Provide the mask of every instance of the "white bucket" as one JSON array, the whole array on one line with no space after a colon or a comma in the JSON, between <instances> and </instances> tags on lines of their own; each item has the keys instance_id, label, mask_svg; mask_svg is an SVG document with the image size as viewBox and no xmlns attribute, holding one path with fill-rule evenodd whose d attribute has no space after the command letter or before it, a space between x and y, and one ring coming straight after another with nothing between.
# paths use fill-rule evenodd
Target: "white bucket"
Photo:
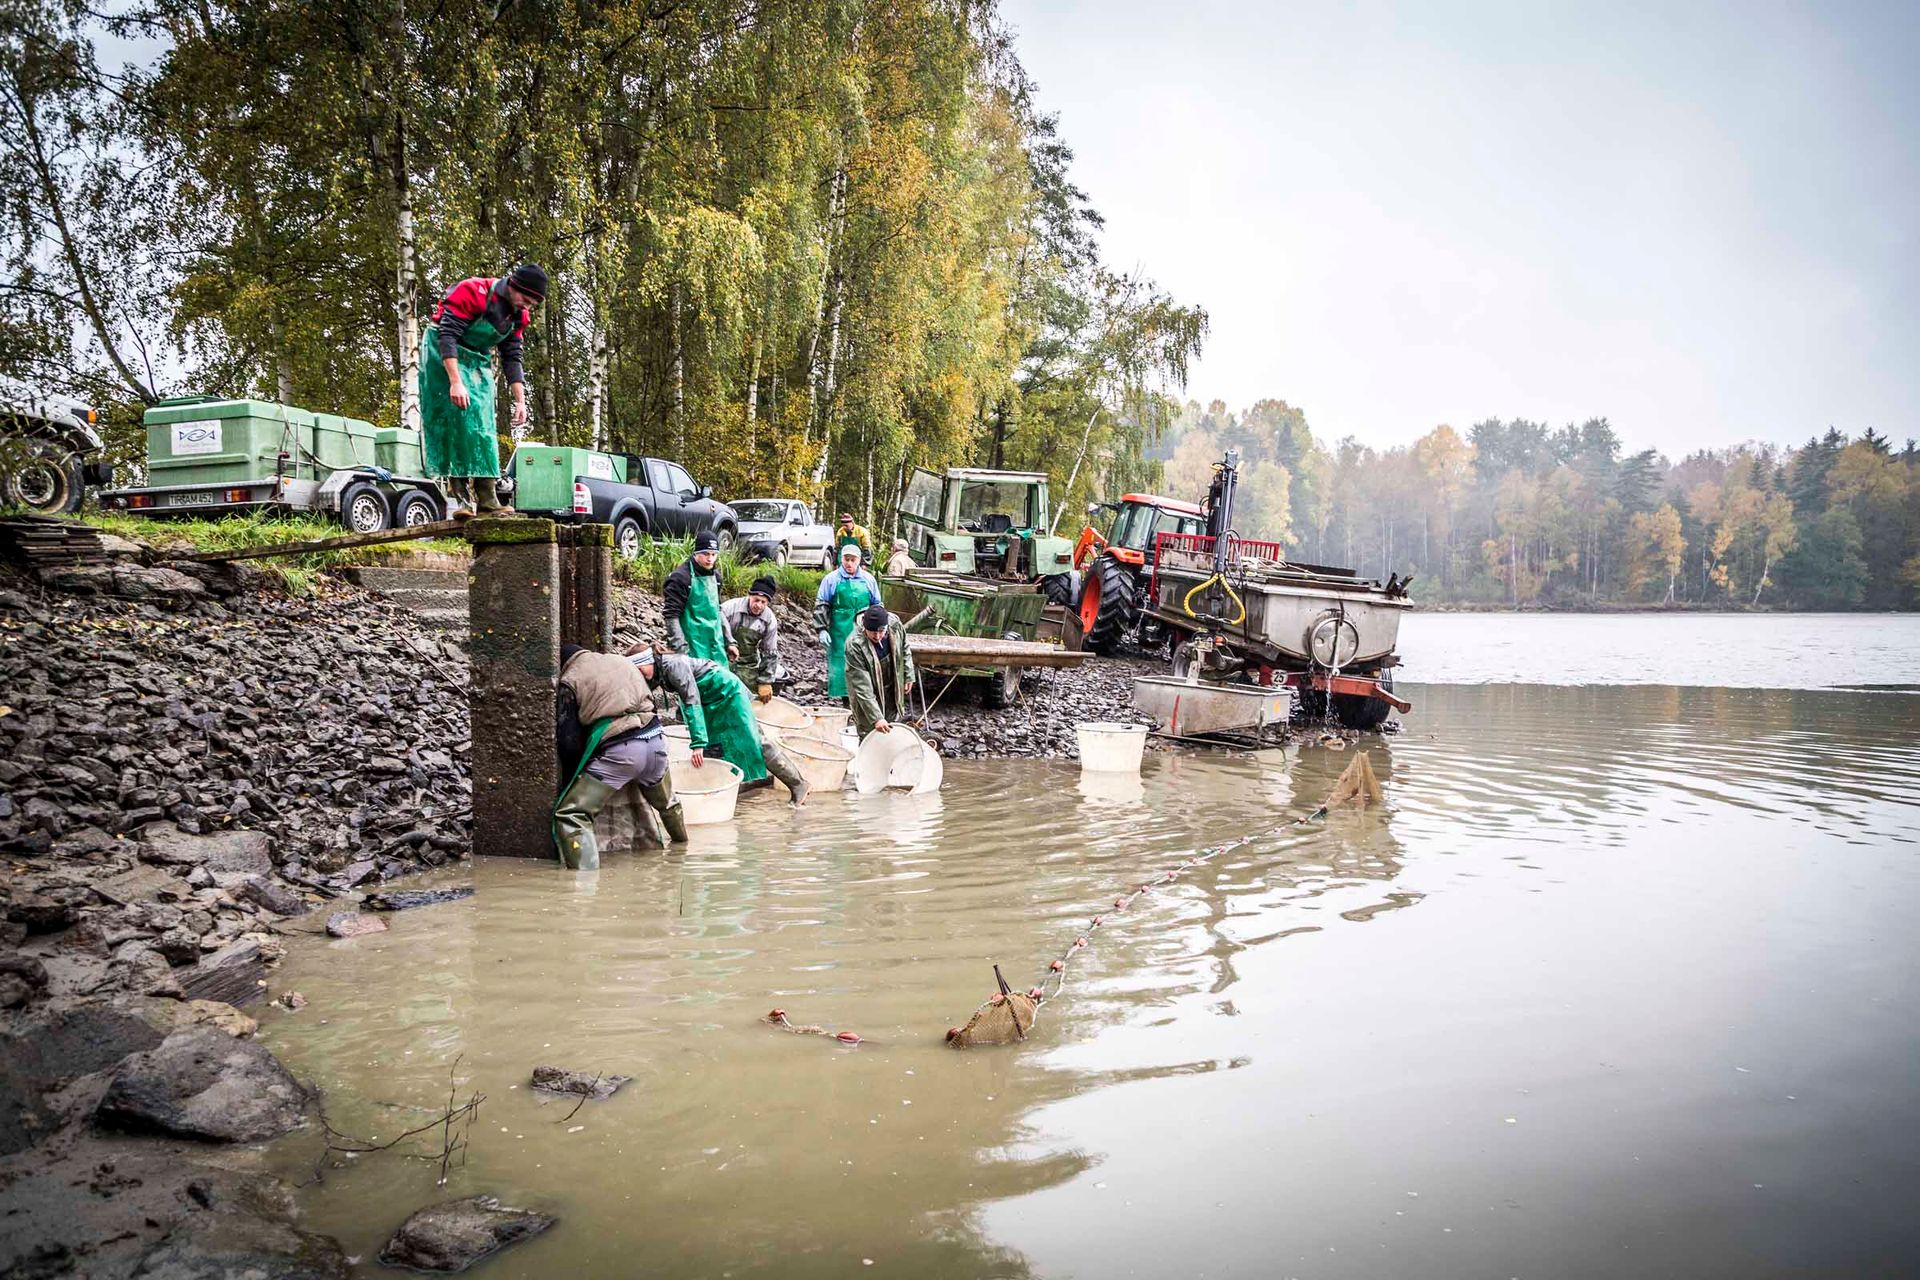
<instances>
[{"instance_id":1,"label":"white bucket","mask_svg":"<svg viewBox=\"0 0 1920 1280\"><path fill-rule=\"evenodd\" d=\"M811 713L806 709L784 697L775 697L765 703L754 702L753 713L763 739L778 745L807 732L813 721Z\"/></svg>"},{"instance_id":2,"label":"white bucket","mask_svg":"<svg viewBox=\"0 0 1920 1280\"><path fill-rule=\"evenodd\" d=\"M855 774L857 788L861 794L874 794L889 788L904 788L914 794L937 791L943 778L943 765L940 756L909 727L895 725L888 733L870 732L861 743L856 757Z\"/></svg>"},{"instance_id":3,"label":"white bucket","mask_svg":"<svg viewBox=\"0 0 1920 1280\"><path fill-rule=\"evenodd\" d=\"M688 727L682 724L669 724L662 727L666 745L669 765L688 763L691 759L690 731Z\"/></svg>"},{"instance_id":4,"label":"white bucket","mask_svg":"<svg viewBox=\"0 0 1920 1280\"><path fill-rule=\"evenodd\" d=\"M838 744L803 738L789 737L784 744L783 749L812 790L839 791L844 787L854 753Z\"/></svg>"},{"instance_id":5,"label":"white bucket","mask_svg":"<svg viewBox=\"0 0 1920 1280\"><path fill-rule=\"evenodd\" d=\"M670 764L670 770L676 799L682 804L686 824L690 826L720 824L732 821L743 775L738 767L727 761L708 757L701 767L695 768L690 761Z\"/></svg>"},{"instance_id":6,"label":"white bucket","mask_svg":"<svg viewBox=\"0 0 1920 1280\"><path fill-rule=\"evenodd\" d=\"M840 744L842 733L850 724L852 713L850 708L831 705L805 708L812 718L811 724L799 732L799 736L811 738L824 742Z\"/></svg>"},{"instance_id":7,"label":"white bucket","mask_svg":"<svg viewBox=\"0 0 1920 1280\"><path fill-rule=\"evenodd\" d=\"M1138 774L1141 770L1147 727L1140 725L1127 725L1110 722L1093 722L1076 724L1076 733L1083 772L1122 773Z\"/></svg>"}]
</instances>

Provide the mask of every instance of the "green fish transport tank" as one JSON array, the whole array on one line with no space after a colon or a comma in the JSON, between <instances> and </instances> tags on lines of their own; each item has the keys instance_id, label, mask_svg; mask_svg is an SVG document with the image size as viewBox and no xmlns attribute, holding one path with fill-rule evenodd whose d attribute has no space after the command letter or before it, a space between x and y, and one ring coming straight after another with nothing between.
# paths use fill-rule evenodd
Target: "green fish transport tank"
<instances>
[{"instance_id":1,"label":"green fish transport tank","mask_svg":"<svg viewBox=\"0 0 1920 1280\"><path fill-rule=\"evenodd\" d=\"M146 485L103 492L104 508L155 517L204 517L263 510L328 516L354 533L430 524L448 518L447 496L439 481L424 476L421 432L269 401L194 396L167 399L146 410Z\"/></svg>"}]
</instances>

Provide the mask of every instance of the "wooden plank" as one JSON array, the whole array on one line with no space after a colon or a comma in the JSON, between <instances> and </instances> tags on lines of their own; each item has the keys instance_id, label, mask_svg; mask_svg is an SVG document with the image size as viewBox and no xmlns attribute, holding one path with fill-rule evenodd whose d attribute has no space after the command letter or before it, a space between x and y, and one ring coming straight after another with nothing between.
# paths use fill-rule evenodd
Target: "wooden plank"
<instances>
[{"instance_id":1,"label":"wooden plank","mask_svg":"<svg viewBox=\"0 0 1920 1280\"><path fill-rule=\"evenodd\" d=\"M1079 666L1088 655L1043 642L1012 641L993 638L915 634L908 637L915 663L934 668L943 666L1042 667L1061 668Z\"/></svg>"},{"instance_id":2,"label":"wooden plank","mask_svg":"<svg viewBox=\"0 0 1920 1280\"><path fill-rule=\"evenodd\" d=\"M332 538L280 544L229 551L201 553L168 558L179 561L212 563L283 556L459 535L464 529L467 522L448 520L421 525L363 534L351 534Z\"/></svg>"}]
</instances>

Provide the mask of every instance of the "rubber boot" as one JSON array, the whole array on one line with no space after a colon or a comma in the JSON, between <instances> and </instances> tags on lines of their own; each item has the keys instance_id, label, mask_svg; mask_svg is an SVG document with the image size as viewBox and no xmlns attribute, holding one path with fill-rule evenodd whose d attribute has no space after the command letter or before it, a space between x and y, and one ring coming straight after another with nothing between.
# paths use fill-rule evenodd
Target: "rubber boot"
<instances>
[{"instance_id":1,"label":"rubber boot","mask_svg":"<svg viewBox=\"0 0 1920 1280\"><path fill-rule=\"evenodd\" d=\"M641 787L641 795L658 814L671 842L678 844L688 843L688 837L683 808L674 794L670 775L663 775L659 781L651 785Z\"/></svg>"},{"instance_id":2,"label":"rubber boot","mask_svg":"<svg viewBox=\"0 0 1920 1280\"><path fill-rule=\"evenodd\" d=\"M795 807L803 806L810 789L802 774L780 747L770 740L762 740L762 756L768 771L789 789L792 803Z\"/></svg>"},{"instance_id":3,"label":"rubber boot","mask_svg":"<svg viewBox=\"0 0 1920 1280\"><path fill-rule=\"evenodd\" d=\"M474 499L471 479L467 477L448 477L446 483L449 496L449 516L456 521L464 521L472 518L474 514Z\"/></svg>"},{"instance_id":4,"label":"rubber boot","mask_svg":"<svg viewBox=\"0 0 1920 1280\"><path fill-rule=\"evenodd\" d=\"M599 852L594 831L594 817L619 790L583 771L562 797L554 812L553 825L556 848L562 865L573 870L598 870Z\"/></svg>"},{"instance_id":5,"label":"rubber boot","mask_svg":"<svg viewBox=\"0 0 1920 1280\"><path fill-rule=\"evenodd\" d=\"M478 514L485 517L510 516L517 514L513 508L502 503L498 496L495 479L491 477L473 477L472 482Z\"/></svg>"}]
</instances>

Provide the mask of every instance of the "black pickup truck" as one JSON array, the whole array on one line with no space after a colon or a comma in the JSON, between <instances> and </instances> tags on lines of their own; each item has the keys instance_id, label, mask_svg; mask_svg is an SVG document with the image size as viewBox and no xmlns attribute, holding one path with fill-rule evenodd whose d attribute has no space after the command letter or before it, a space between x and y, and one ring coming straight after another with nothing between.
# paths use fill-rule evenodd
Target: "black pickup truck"
<instances>
[{"instance_id":1,"label":"black pickup truck","mask_svg":"<svg viewBox=\"0 0 1920 1280\"><path fill-rule=\"evenodd\" d=\"M581 449L524 444L517 448L506 470L516 511L563 520L591 521L613 525L616 551L630 558L638 554L644 537L686 537L712 530L723 550L734 545L739 521L730 507L713 499L709 486L697 484L683 467L669 460Z\"/></svg>"}]
</instances>

